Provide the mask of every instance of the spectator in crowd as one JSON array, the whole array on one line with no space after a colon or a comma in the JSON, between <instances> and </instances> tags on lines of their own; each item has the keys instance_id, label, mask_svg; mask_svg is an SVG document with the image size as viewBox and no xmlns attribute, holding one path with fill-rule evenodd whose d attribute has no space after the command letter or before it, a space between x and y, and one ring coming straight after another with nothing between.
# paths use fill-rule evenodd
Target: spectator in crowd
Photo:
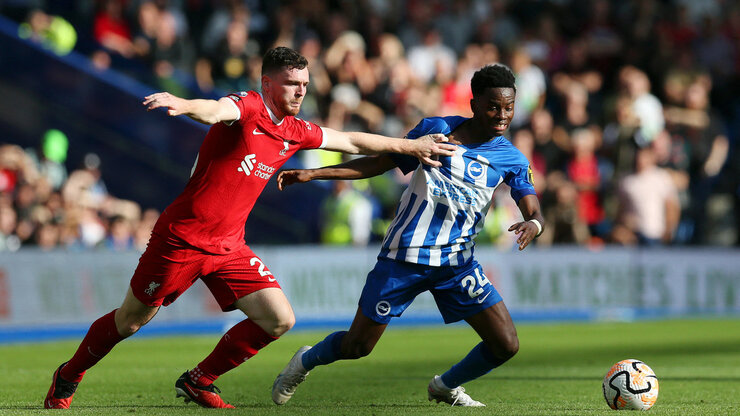
<instances>
[{"instance_id":1,"label":"spectator in crowd","mask_svg":"<svg viewBox=\"0 0 740 416\"><path fill-rule=\"evenodd\" d=\"M655 154L653 147L649 145L637 150L636 157L635 173L626 177L621 182L619 188L620 204L616 222L612 234L614 241L620 244L631 245L657 246L670 243L678 224L680 210L676 188L669 174L664 170L656 165Z\"/></svg>"},{"instance_id":2,"label":"spectator in crowd","mask_svg":"<svg viewBox=\"0 0 740 416\"><path fill-rule=\"evenodd\" d=\"M332 195L323 202L321 213L322 230L321 235L321 242L330 245L351 245L362 246L367 245L371 237L373 214L373 208L370 201L348 181L334 181L332 185Z\"/></svg>"},{"instance_id":3,"label":"spectator in crowd","mask_svg":"<svg viewBox=\"0 0 740 416\"><path fill-rule=\"evenodd\" d=\"M61 16L47 14L43 11L39 9L34 9L30 14L26 22L19 26L18 34L21 38L30 39L41 44L58 55L65 55L74 49L77 39L77 34L72 24Z\"/></svg>"}]
</instances>

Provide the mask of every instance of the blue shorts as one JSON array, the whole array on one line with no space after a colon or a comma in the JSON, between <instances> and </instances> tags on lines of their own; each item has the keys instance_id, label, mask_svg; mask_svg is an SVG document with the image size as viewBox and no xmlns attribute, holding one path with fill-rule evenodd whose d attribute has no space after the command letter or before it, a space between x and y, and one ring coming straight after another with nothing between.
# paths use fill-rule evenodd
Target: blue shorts
<instances>
[{"instance_id":1,"label":"blue shorts","mask_svg":"<svg viewBox=\"0 0 740 416\"><path fill-rule=\"evenodd\" d=\"M374 268L368 275L359 303L364 315L380 324L389 324L391 317L399 317L419 294L427 290L431 292L445 323L453 323L471 316L501 301L500 295L484 274L481 266L473 259L461 266L445 266L439 267L415 264L380 258Z\"/></svg>"}]
</instances>

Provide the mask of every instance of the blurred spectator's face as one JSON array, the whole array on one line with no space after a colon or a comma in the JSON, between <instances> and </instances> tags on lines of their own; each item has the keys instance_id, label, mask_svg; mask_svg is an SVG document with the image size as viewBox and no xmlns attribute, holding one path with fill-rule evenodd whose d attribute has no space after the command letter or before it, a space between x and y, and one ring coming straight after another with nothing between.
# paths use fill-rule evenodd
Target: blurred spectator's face
<instances>
[{"instance_id":1,"label":"blurred spectator's face","mask_svg":"<svg viewBox=\"0 0 740 416\"><path fill-rule=\"evenodd\" d=\"M299 113L303 98L304 98L309 80L309 73L307 68L299 69L295 68L289 69L285 68L280 71L262 77L262 89L266 99L274 104L274 109L280 113L275 116L281 118L288 116L294 116Z\"/></svg>"},{"instance_id":2,"label":"blurred spectator's face","mask_svg":"<svg viewBox=\"0 0 740 416\"><path fill-rule=\"evenodd\" d=\"M227 43L231 49L232 48L239 50L243 49L247 43L248 35L246 27L243 22L237 21L232 21L229 25L226 34Z\"/></svg>"},{"instance_id":3,"label":"blurred spectator's face","mask_svg":"<svg viewBox=\"0 0 740 416\"><path fill-rule=\"evenodd\" d=\"M527 129L524 129L517 131L513 138L513 143L525 156L529 157L532 155L534 148L534 138L531 131Z\"/></svg>"},{"instance_id":4,"label":"blurred spectator's face","mask_svg":"<svg viewBox=\"0 0 740 416\"><path fill-rule=\"evenodd\" d=\"M705 87L698 83L695 83L687 88L685 96L685 106L690 109L701 110L705 109L708 104L708 95L707 91Z\"/></svg>"},{"instance_id":5,"label":"blurred spectator's face","mask_svg":"<svg viewBox=\"0 0 740 416\"><path fill-rule=\"evenodd\" d=\"M549 138L552 132L553 126L553 120L551 115L548 111L543 109L539 109L534 112L531 119L532 130L534 134L537 138Z\"/></svg>"},{"instance_id":6,"label":"blurred spectator's face","mask_svg":"<svg viewBox=\"0 0 740 416\"><path fill-rule=\"evenodd\" d=\"M638 172L645 170L655 165L655 155L653 150L649 147L638 150L636 157L636 168Z\"/></svg>"},{"instance_id":7,"label":"blurred spectator's face","mask_svg":"<svg viewBox=\"0 0 740 416\"><path fill-rule=\"evenodd\" d=\"M59 228L55 225L49 224L45 224L38 230L37 237L37 243L40 248L44 250L47 250L55 248L59 242L60 232Z\"/></svg>"},{"instance_id":8,"label":"blurred spectator's face","mask_svg":"<svg viewBox=\"0 0 740 416\"><path fill-rule=\"evenodd\" d=\"M487 88L484 93L471 99L471 108L475 118L486 129L488 134L492 137L502 135L509 126L514 115L514 103L516 94L514 88Z\"/></svg>"},{"instance_id":9,"label":"blurred spectator's face","mask_svg":"<svg viewBox=\"0 0 740 416\"><path fill-rule=\"evenodd\" d=\"M0 206L0 234L7 235L12 234L16 227L17 216L15 212L12 208L8 207L4 207Z\"/></svg>"}]
</instances>

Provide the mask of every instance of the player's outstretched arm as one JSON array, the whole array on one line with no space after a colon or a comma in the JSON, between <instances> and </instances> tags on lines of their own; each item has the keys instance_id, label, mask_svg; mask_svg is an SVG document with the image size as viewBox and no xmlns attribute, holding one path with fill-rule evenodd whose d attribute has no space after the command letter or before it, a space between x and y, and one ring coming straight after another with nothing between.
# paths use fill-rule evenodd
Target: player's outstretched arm
<instances>
[{"instance_id":1,"label":"player's outstretched arm","mask_svg":"<svg viewBox=\"0 0 740 416\"><path fill-rule=\"evenodd\" d=\"M325 149L352 154L368 154L397 153L409 155L417 158L426 164L437 167L441 166L441 162L434 160L434 156L453 156L456 146L446 143L447 137L442 134L433 134L421 137L415 140L398 139L374 134L359 132L343 132L324 127Z\"/></svg>"},{"instance_id":2,"label":"player's outstretched arm","mask_svg":"<svg viewBox=\"0 0 740 416\"><path fill-rule=\"evenodd\" d=\"M278 189L283 190L288 186L297 183L304 183L312 180L321 179L339 179L346 180L367 178L379 175L397 166L388 155L378 155L355 159L341 164L314 169L300 169L284 170L279 173L277 179Z\"/></svg>"},{"instance_id":3,"label":"player's outstretched arm","mask_svg":"<svg viewBox=\"0 0 740 416\"><path fill-rule=\"evenodd\" d=\"M518 204L520 210L525 221L519 222L511 226L507 231L514 232L518 235L517 241L520 251L527 247L529 243L542 233L544 226L544 219L541 213L539 202L536 195L530 194L521 198Z\"/></svg>"},{"instance_id":4,"label":"player's outstretched arm","mask_svg":"<svg viewBox=\"0 0 740 416\"><path fill-rule=\"evenodd\" d=\"M223 121L230 122L237 120L240 116L239 111L231 100L225 97L218 100L202 99L195 99L189 100L178 97L166 92L159 92L145 97L145 99L142 104L150 111L157 108L168 108L167 115L174 116L185 115L196 121L210 125Z\"/></svg>"}]
</instances>

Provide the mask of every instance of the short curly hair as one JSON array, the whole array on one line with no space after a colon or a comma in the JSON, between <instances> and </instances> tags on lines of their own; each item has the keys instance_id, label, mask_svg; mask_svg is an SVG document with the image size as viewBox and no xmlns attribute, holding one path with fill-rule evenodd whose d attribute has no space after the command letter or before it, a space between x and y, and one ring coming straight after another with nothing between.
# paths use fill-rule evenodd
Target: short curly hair
<instances>
[{"instance_id":1,"label":"short curly hair","mask_svg":"<svg viewBox=\"0 0 740 416\"><path fill-rule=\"evenodd\" d=\"M293 69L304 69L308 64L307 59L291 48L283 47L276 47L267 51L263 57L262 70L262 75L271 74L284 68Z\"/></svg>"},{"instance_id":2,"label":"short curly hair","mask_svg":"<svg viewBox=\"0 0 740 416\"><path fill-rule=\"evenodd\" d=\"M474 97L483 94L487 88L513 88L516 92L515 78L511 70L506 66L499 64L488 65L475 72L471 81L471 88Z\"/></svg>"}]
</instances>

